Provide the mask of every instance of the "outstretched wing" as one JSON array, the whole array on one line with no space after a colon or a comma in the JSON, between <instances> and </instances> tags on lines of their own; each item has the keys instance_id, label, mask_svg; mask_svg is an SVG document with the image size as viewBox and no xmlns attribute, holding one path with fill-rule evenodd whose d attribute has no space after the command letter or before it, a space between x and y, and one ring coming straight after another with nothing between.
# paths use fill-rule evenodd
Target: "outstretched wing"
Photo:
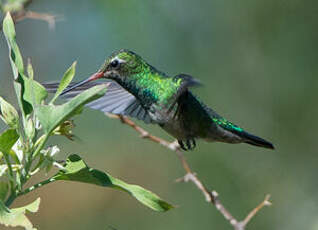
<instances>
[{"instance_id":1,"label":"outstretched wing","mask_svg":"<svg viewBox=\"0 0 318 230\"><path fill-rule=\"evenodd\" d=\"M104 82L90 82L78 87L62 96L63 99L69 100L87 89L100 84L109 84L106 92L104 96L94 101L87 104L88 107L105 112L114 114L118 114L132 117L143 121L146 123L155 123L151 118L148 113L136 98L117 83L113 81L108 81ZM44 83L43 86L47 89L49 93L55 93L60 83ZM77 83L72 83L68 86L70 87L72 86Z\"/></svg>"}]
</instances>

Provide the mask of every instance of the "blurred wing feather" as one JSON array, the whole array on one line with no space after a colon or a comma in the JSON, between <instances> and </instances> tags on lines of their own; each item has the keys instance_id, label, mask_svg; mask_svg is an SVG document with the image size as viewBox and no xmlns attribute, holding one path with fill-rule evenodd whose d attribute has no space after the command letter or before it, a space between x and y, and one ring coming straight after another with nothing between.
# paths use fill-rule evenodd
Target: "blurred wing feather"
<instances>
[{"instance_id":1,"label":"blurred wing feather","mask_svg":"<svg viewBox=\"0 0 318 230\"><path fill-rule=\"evenodd\" d=\"M94 101L87 104L88 107L104 112L121 115L129 116L143 121L146 123L155 123L151 118L148 113L136 98L117 83L113 81L107 81L102 83L94 82L90 82L82 86L78 87L62 96L63 99L69 100L82 92L87 89L100 84L109 84L106 92L104 96ZM43 85L49 93L54 93L57 89L59 84L57 83L45 83ZM70 87L76 83L71 83L69 87Z\"/></svg>"}]
</instances>

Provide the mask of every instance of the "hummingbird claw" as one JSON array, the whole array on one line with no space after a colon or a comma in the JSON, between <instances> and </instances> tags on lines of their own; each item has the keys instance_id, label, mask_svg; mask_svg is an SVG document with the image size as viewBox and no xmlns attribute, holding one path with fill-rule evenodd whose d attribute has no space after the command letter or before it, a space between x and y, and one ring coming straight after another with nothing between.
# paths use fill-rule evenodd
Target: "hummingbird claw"
<instances>
[{"instance_id":1,"label":"hummingbird claw","mask_svg":"<svg viewBox=\"0 0 318 230\"><path fill-rule=\"evenodd\" d=\"M196 147L196 143L195 139L192 139L192 143L193 145L192 149L194 149Z\"/></svg>"},{"instance_id":2,"label":"hummingbird claw","mask_svg":"<svg viewBox=\"0 0 318 230\"><path fill-rule=\"evenodd\" d=\"M192 149L191 142L192 141L188 139L186 142L187 149L190 150Z\"/></svg>"},{"instance_id":3,"label":"hummingbird claw","mask_svg":"<svg viewBox=\"0 0 318 230\"><path fill-rule=\"evenodd\" d=\"M178 140L178 142L180 146L181 149L185 151L192 150L196 147L196 144L195 139L188 139L187 141L186 139L185 145L182 140Z\"/></svg>"},{"instance_id":4,"label":"hummingbird claw","mask_svg":"<svg viewBox=\"0 0 318 230\"><path fill-rule=\"evenodd\" d=\"M187 149L184 144L182 140L178 140L178 144L179 144L181 149L185 151L187 151Z\"/></svg>"}]
</instances>

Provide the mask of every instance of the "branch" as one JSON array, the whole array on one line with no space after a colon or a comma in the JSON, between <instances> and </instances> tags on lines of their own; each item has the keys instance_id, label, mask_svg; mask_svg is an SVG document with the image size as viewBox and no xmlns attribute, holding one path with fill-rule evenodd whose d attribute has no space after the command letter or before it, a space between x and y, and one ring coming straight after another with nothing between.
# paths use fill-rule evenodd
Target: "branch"
<instances>
[{"instance_id":1,"label":"branch","mask_svg":"<svg viewBox=\"0 0 318 230\"><path fill-rule=\"evenodd\" d=\"M50 29L55 29L55 25L57 16L55 15L50 14L46 13L40 13L32 11L31 11L22 10L13 15L13 19L15 22L16 23L26 19L31 19L40 20L44 21L48 23Z\"/></svg>"},{"instance_id":2,"label":"branch","mask_svg":"<svg viewBox=\"0 0 318 230\"><path fill-rule=\"evenodd\" d=\"M26 19L31 19L40 20L44 21L48 23L50 29L54 29L55 28L55 24L57 17L56 15L53 15L45 13L40 13L32 11L26 10L26 7L30 5L32 2L32 0L29 0L25 2L22 9L18 11L12 13L12 18L15 23L17 23ZM2 25L0 25L0 32L2 29Z\"/></svg>"},{"instance_id":3,"label":"branch","mask_svg":"<svg viewBox=\"0 0 318 230\"><path fill-rule=\"evenodd\" d=\"M200 180L197 176L192 170L185 157L177 141L169 142L158 137L152 135L125 116L119 115L110 114L106 113L107 116L118 119L123 123L131 127L140 134L141 138L147 139L151 141L159 144L177 153L177 155L183 167L187 174L182 178L176 180L179 182L187 182L191 181L203 194L207 202L213 204L216 208L231 225L233 226L234 230L244 230L246 226L257 213L265 206L270 206L271 204L269 200L270 195L266 195L265 199L245 217L245 219L239 222L224 206L220 200L217 191L210 191Z\"/></svg>"}]
</instances>

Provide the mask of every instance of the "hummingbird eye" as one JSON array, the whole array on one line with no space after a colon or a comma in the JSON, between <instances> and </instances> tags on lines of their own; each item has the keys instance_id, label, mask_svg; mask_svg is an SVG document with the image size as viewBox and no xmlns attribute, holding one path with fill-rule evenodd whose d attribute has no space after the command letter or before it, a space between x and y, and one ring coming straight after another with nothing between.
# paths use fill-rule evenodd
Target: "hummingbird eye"
<instances>
[{"instance_id":1,"label":"hummingbird eye","mask_svg":"<svg viewBox=\"0 0 318 230\"><path fill-rule=\"evenodd\" d=\"M117 68L119 66L119 62L116 58L115 60L111 61L110 66L113 68Z\"/></svg>"}]
</instances>

